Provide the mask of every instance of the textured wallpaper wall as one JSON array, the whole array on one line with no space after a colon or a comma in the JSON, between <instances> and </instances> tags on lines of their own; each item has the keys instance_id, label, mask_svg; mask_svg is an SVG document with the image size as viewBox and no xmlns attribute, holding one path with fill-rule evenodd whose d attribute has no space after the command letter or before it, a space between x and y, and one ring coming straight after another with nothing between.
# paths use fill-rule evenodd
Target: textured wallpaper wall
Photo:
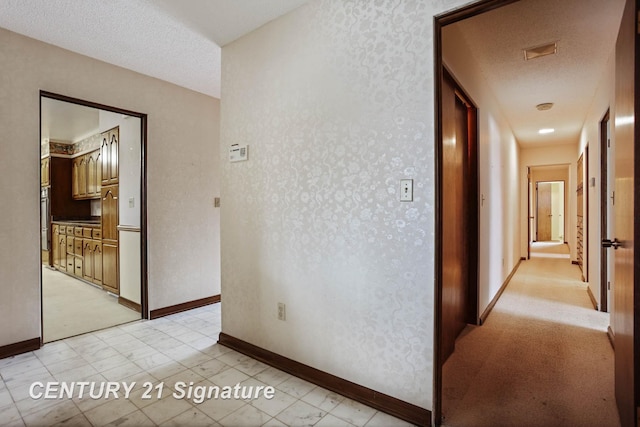
<instances>
[{"instance_id":1,"label":"textured wallpaper wall","mask_svg":"<svg viewBox=\"0 0 640 427\"><path fill-rule=\"evenodd\" d=\"M223 48L223 67L221 127L222 211L221 221L223 332L298 361L415 404L430 409L432 389L434 261L434 160L432 15L456 1L405 0L385 1L322 0L313 2ZM238 163L227 162L229 146L236 143L249 145L249 161ZM414 179L414 202L399 202L400 179ZM277 302L286 303L287 321L277 320Z\"/></svg>"}]
</instances>

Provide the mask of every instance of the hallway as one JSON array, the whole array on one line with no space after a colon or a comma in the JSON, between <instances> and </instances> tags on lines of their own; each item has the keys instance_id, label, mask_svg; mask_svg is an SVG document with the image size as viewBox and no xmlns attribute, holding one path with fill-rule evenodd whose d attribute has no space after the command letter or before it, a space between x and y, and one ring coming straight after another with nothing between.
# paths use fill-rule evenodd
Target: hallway
<instances>
[{"instance_id":1,"label":"hallway","mask_svg":"<svg viewBox=\"0 0 640 427\"><path fill-rule=\"evenodd\" d=\"M445 418L442 425L452 426L619 426L619 421L614 396L613 351L606 335L610 315L594 310L586 291L586 284L580 281L580 269L568 261L568 249L567 245L544 243L532 248L531 260L523 261L484 325L480 327L467 326L456 343L456 350L444 366L443 411Z\"/></svg>"}]
</instances>

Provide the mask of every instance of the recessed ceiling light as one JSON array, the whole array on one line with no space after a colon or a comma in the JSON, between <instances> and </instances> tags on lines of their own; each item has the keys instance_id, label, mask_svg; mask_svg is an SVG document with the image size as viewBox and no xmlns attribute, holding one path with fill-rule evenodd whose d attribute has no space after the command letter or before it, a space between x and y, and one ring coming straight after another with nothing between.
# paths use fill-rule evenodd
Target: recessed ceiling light
<instances>
[{"instance_id":1,"label":"recessed ceiling light","mask_svg":"<svg viewBox=\"0 0 640 427\"><path fill-rule=\"evenodd\" d=\"M539 134L549 134L555 132L555 129L551 128L543 128L538 131Z\"/></svg>"},{"instance_id":2,"label":"recessed ceiling light","mask_svg":"<svg viewBox=\"0 0 640 427\"><path fill-rule=\"evenodd\" d=\"M557 53L557 42L552 42L554 43L550 43L543 45L537 46L529 48L523 49L524 57L526 61L540 57L555 54Z\"/></svg>"},{"instance_id":3,"label":"recessed ceiling light","mask_svg":"<svg viewBox=\"0 0 640 427\"><path fill-rule=\"evenodd\" d=\"M543 111L550 110L554 105L555 104L548 102L550 103L543 103L536 105L536 107L539 111Z\"/></svg>"}]
</instances>

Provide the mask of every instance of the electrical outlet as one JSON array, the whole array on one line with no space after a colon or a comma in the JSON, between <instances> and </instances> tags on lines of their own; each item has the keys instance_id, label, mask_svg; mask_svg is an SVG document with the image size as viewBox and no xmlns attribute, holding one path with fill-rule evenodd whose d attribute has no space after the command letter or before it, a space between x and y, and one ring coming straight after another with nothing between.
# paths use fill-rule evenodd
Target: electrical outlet
<instances>
[{"instance_id":1,"label":"electrical outlet","mask_svg":"<svg viewBox=\"0 0 640 427\"><path fill-rule=\"evenodd\" d=\"M284 303L278 303L278 320L286 321L286 307Z\"/></svg>"}]
</instances>

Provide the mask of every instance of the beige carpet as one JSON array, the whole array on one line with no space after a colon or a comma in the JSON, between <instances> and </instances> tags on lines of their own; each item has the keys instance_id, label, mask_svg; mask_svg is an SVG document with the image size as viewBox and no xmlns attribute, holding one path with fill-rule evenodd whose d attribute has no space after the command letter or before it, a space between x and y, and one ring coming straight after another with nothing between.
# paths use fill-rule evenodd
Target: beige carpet
<instances>
[{"instance_id":1,"label":"beige carpet","mask_svg":"<svg viewBox=\"0 0 640 427\"><path fill-rule=\"evenodd\" d=\"M545 245L541 248L535 247L533 259L523 262L485 324L480 327L468 327L457 341L455 352L445 364L443 375L443 400L444 426L619 426L619 421L614 396L613 352L606 334L610 316L594 310L588 297L585 284L580 282L580 270L567 259L557 257L568 249L561 244L551 248Z\"/></svg>"},{"instance_id":2,"label":"beige carpet","mask_svg":"<svg viewBox=\"0 0 640 427\"><path fill-rule=\"evenodd\" d=\"M116 297L110 296L106 291L102 290L62 273L43 267L43 337L45 343L141 319L140 314L119 304Z\"/></svg>"}]
</instances>

